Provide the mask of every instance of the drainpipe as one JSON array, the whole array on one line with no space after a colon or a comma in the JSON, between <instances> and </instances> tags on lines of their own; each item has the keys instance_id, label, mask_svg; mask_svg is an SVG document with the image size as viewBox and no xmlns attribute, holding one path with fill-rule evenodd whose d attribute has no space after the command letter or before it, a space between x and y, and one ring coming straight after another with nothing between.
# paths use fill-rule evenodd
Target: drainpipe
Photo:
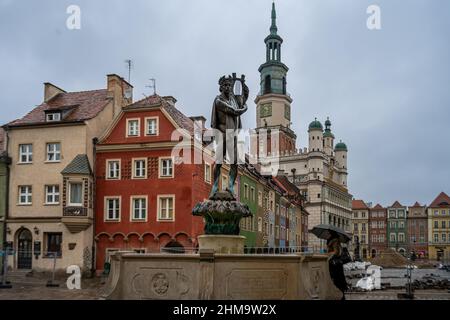
<instances>
[{"instance_id":1,"label":"drainpipe","mask_svg":"<svg viewBox=\"0 0 450 320\"><path fill-rule=\"evenodd\" d=\"M93 228L92 232L93 238L92 246L91 267L91 272L92 276L95 276L96 266L95 267L96 257L95 233L96 231L96 211L97 207L96 194L96 146L98 142L98 138L96 137L92 139L93 143L93 166L92 170L93 178L93 184L92 193L93 201L92 199L93 207Z\"/></svg>"},{"instance_id":2,"label":"drainpipe","mask_svg":"<svg viewBox=\"0 0 450 320\"><path fill-rule=\"evenodd\" d=\"M5 247L7 239L7 222L9 215L9 196L10 170L11 160L8 155L9 137L8 127L4 127L6 135L6 157L5 161L6 167L6 174L5 207L4 217L3 232L3 249L5 249ZM5 259L8 259L7 255Z\"/></svg>"}]
</instances>

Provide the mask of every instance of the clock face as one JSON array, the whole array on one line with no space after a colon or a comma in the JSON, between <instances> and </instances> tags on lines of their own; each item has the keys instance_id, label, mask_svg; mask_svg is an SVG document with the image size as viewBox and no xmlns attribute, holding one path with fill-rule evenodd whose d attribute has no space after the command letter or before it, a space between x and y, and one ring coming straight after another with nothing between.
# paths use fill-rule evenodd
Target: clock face
<instances>
[{"instance_id":1,"label":"clock face","mask_svg":"<svg viewBox=\"0 0 450 320\"><path fill-rule=\"evenodd\" d=\"M272 104L270 103L265 103L267 104L262 104L260 107L260 118L263 118L272 116Z\"/></svg>"}]
</instances>

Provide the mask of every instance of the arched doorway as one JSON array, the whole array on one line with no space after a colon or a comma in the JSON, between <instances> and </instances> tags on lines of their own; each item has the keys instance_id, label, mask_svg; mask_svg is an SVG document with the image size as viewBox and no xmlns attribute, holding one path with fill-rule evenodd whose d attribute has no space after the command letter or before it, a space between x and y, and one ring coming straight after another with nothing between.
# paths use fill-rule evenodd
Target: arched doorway
<instances>
[{"instance_id":1,"label":"arched doorway","mask_svg":"<svg viewBox=\"0 0 450 320\"><path fill-rule=\"evenodd\" d=\"M179 242L175 241L170 241L164 248L164 252L171 253L185 253L185 249L184 248Z\"/></svg>"},{"instance_id":2,"label":"arched doorway","mask_svg":"<svg viewBox=\"0 0 450 320\"><path fill-rule=\"evenodd\" d=\"M377 257L376 256L376 250L374 249L372 249L371 256L373 258Z\"/></svg>"},{"instance_id":3,"label":"arched doorway","mask_svg":"<svg viewBox=\"0 0 450 320\"><path fill-rule=\"evenodd\" d=\"M18 246L17 253L18 257L17 264L18 269L32 269L32 236L31 232L27 229L23 229L19 231L18 238Z\"/></svg>"}]
</instances>

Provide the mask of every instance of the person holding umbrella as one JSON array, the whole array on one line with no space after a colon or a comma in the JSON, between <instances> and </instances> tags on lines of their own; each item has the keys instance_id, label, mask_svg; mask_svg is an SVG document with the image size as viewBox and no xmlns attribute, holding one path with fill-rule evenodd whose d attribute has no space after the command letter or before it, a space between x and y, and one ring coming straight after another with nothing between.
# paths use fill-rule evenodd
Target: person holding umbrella
<instances>
[{"instance_id":1,"label":"person holding umbrella","mask_svg":"<svg viewBox=\"0 0 450 320\"><path fill-rule=\"evenodd\" d=\"M347 291L349 287L345 277L343 265L352 261L348 253L346 254L342 247L338 237L334 237L327 240L328 253L330 257L328 261L329 263L329 267L330 275L332 279L335 286L341 291L343 295L341 300L345 300L345 291Z\"/></svg>"},{"instance_id":2,"label":"person holding umbrella","mask_svg":"<svg viewBox=\"0 0 450 320\"><path fill-rule=\"evenodd\" d=\"M347 291L349 287L345 277L343 265L351 261L351 258L346 248L342 249L341 243L347 243L351 239L345 231L330 225L318 225L311 230L310 232L314 234L319 238L327 240L327 249L329 256L329 266L330 276L334 284L343 294L342 300L345 300L345 291Z\"/></svg>"}]
</instances>

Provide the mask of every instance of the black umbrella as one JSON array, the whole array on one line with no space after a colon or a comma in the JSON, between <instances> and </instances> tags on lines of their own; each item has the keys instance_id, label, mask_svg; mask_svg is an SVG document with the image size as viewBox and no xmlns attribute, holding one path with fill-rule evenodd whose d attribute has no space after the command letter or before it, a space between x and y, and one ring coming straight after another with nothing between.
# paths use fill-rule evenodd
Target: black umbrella
<instances>
[{"instance_id":1,"label":"black umbrella","mask_svg":"<svg viewBox=\"0 0 450 320\"><path fill-rule=\"evenodd\" d=\"M346 243L350 241L351 237L343 230L337 227L331 225L325 224L321 224L316 226L311 230L309 231L321 239L330 240L336 238L338 238L341 243Z\"/></svg>"}]
</instances>

